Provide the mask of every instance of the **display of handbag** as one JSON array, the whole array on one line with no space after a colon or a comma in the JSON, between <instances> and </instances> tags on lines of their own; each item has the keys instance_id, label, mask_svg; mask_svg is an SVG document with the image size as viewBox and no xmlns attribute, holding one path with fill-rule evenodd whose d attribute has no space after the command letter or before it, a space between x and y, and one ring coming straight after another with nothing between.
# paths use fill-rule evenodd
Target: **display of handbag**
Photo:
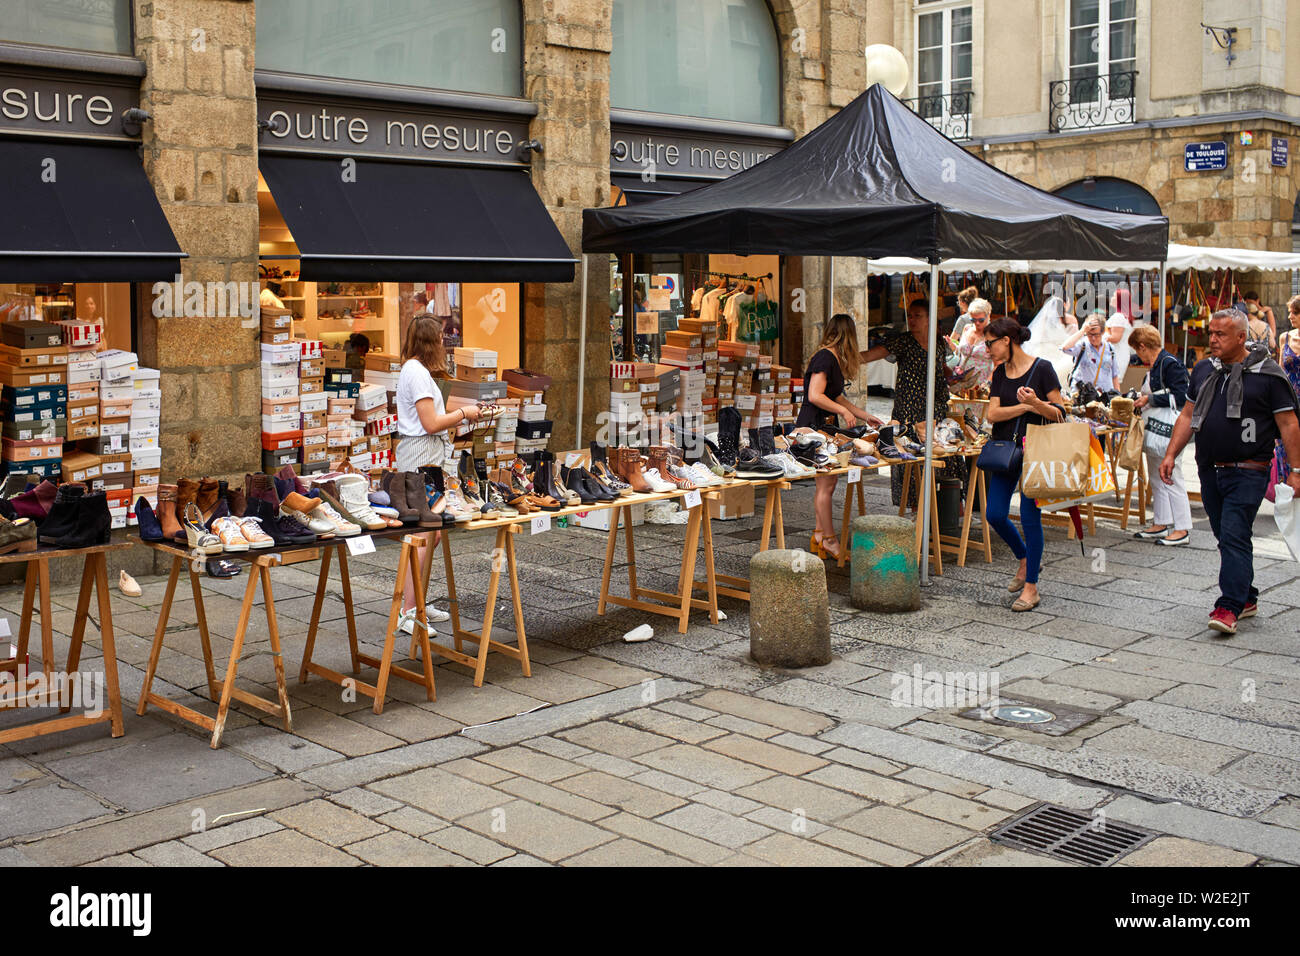
<instances>
[{"instance_id":1,"label":"display of handbag","mask_svg":"<svg viewBox=\"0 0 1300 956\"><path fill-rule=\"evenodd\" d=\"M1020 483L1020 494L1038 500L1073 498L1083 494L1089 476L1089 454L1092 432L1087 423L1075 422L1028 426L1024 446L1024 462Z\"/></svg>"},{"instance_id":2,"label":"display of handbag","mask_svg":"<svg viewBox=\"0 0 1300 956\"><path fill-rule=\"evenodd\" d=\"M1133 416L1129 423L1129 428L1121 445L1117 462L1118 466L1130 471L1135 471L1139 468L1144 452L1144 425L1141 416Z\"/></svg>"}]
</instances>

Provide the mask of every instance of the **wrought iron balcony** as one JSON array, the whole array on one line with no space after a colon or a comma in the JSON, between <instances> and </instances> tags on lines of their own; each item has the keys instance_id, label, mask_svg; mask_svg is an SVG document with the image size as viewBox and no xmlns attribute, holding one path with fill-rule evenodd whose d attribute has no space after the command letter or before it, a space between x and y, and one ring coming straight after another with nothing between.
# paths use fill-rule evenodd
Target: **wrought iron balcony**
<instances>
[{"instance_id":1,"label":"wrought iron balcony","mask_svg":"<svg viewBox=\"0 0 1300 956\"><path fill-rule=\"evenodd\" d=\"M1137 70L1049 82L1049 132L1083 129L1113 127L1135 123L1135 90Z\"/></svg>"},{"instance_id":2,"label":"wrought iron balcony","mask_svg":"<svg viewBox=\"0 0 1300 956\"><path fill-rule=\"evenodd\" d=\"M970 138L970 117L973 92L965 91L946 94L931 94L901 101L951 140L964 140Z\"/></svg>"}]
</instances>

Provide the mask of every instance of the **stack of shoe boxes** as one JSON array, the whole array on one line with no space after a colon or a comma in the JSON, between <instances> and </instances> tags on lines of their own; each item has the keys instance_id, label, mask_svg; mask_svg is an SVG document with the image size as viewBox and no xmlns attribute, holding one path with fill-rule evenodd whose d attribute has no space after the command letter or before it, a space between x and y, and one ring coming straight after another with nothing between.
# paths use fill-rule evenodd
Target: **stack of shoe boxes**
<instances>
[{"instance_id":1,"label":"stack of shoe boxes","mask_svg":"<svg viewBox=\"0 0 1300 956\"><path fill-rule=\"evenodd\" d=\"M332 470L355 458L362 459L366 454L364 424L353 419L361 387L362 370L346 364L340 367L335 357L324 364L324 393L327 399L325 420L326 432L327 468ZM324 358L323 351L318 356Z\"/></svg>"},{"instance_id":2,"label":"stack of shoe boxes","mask_svg":"<svg viewBox=\"0 0 1300 956\"><path fill-rule=\"evenodd\" d=\"M495 403L507 397L507 384L498 377L498 354L493 350L468 347L456 347L453 352L456 376L448 383L444 397L447 411L483 402ZM494 423L477 424L466 422L458 426L454 440L455 448L477 458L494 464L498 457Z\"/></svg>"},{"instance_id":3,"label":"stack of shoe boxes","mask_svg":"<svg viewBox=\"0 0 1300 956\"><path fill-rule=\"evenodd\" d=\"M395 467L396 405L396 391L402 363L399 355L388 353L368 353L364 359L364 385L376 387L380 390L371 401L372 405L362 410L365 414L363 421L370 452L377 464L371 471L372 485L376 485L384 469Z\"/></svg>"},{"instance_id":4,"label":"stack of shoe boxes","mask_svg":"<svg viewBox=\"0 0 1300 956\"><path fill-rule=\"evenodd\" d=\"M157 489L161 472L160 426L162 398L159 369L137 368L133 377L134 391L131 411L129 437L130 466L133 485L125 490L127 526L136 524L133 506L135 500L144 497L153 508L157 506Z\"/></svg>"},{"instance_id":5,"label":"stack of shoe boxes","mask_svg":"<svg viewBox=\"0 0 1300 956\"><path fill-rule=\"evenodd\" d=\"M757 397L758 427L765 427L774 425L775 419L775 381L770 355L758 355L757 360L757 365L754 376L754 386Z\"/></svg>"},{"instance_id":6,"label":"stack of shoe boxes","mask_svg":"<svg viewBox=\"0 0 1300 956\"><path fill-rule=\"evenodd\" d=\"M703 376L702 408L705 421L711 423L716 422L717 399L720 371L717 331L717 323L704 321L699 319L680 319L678 323L678 332L698 337L701 356ZM667 333L670 337L675 333Z\"/></svg>"},{"instance_id":7,"label":"stack of shoe boxes","mask_svg":"<svg viewBox=\"0 0 1300 956\"><path fill-rule=\"evenodd\" d=\"M519 452L519 440L524 441L526 450L531 442L537 443L539 431L547 436L541 441L548 441L551 428L544 392L552 383L551 377L525 368L504 370L502 377L508 385L506 398L496 400L502 411L496 425L497 462L502 466L508 465ZM538 429L531 424L524 426L521 433L520 423L524 421L525 407L530 423L545 423Z\"/></svg>"},{"instance_id":8,"label":"stack of shoe boxes","mask_svg":"<svg viewBox=\"0 0 1300 956\"><path fill-rule=\"evenodd\" d=\"M720 370L719 407L734 405L742 416L742 428L760 428L758 421L762 413L760 407L760 393L765 382L770 383L767 369L759 370L760 357L757 343L721 342L719 346ZM774 398L774 394L769 387L769 402ZM724 398L729 387L730 402Z\"/></svg>"},{"instance_id":9,"label":"stack of shoe boxes","mask_svg":"<svg viewBox=\"0 0 1300 956\"><path fill-rule=\"evenodd\" d=\"M92 491L103 491L107 498L113 528L126 527L130 498L134 488L134 471L132 467L131 435L136 393L136 380L139 372L138 359L135 353L120 349L110 349L98 353L100 368L99 395L99 436L83 443L82 447L98 457L99 475L90 482Z\"/></svg>"},{"instance_id":10,"label":"stack of shoe boxes","mask_svg":"<svg viewBox=\"0 0 1300 956\"><path fill-rule=\"evenodd\" d=\"M299 392L297 407L302 438L302 464L301 473L311 473L328 465L326 416L328 408L328 399L324 392L325 360L323 356L314 358L303 357L302 343L297 343L299 347ZM305 391L304 386L305 382L313 391ZM308 354L315 350L308 348Z\"/></svg>"},{"instance_id":11,"label":"stack of shoe boxes","mask_svg":"<svg viewBox=\"0 0 1300 956\"><path fill-rule=\"evenodd\" d=\"M612 447L623 445L635 445L640 443L644 416L641 401L641 381L636 374L639 363L612 361L610 365L610 419L608 431L608 444ZM654 387L657 393L657 381Z\"/></svg>"},{"instance_id":12,"label":"stack of shoe boxes","mask_svg":"<svg viewBox=\"0 0 1300 956\"><path fill-rule=\"evenodd\" d=\"M771 369L775 383L775 419L779 422L794 421L797 415L797 409L793 403L793 395L791 387L791 369L780 365L773 365Z\"/></svg>"},{"instance_id":13,"label":"stack of shoe boxes","mask_svg":"<svg viewBox=\"0 0 1300 956\"><path fill-rule=\"evenodd\" d=\"M261 350L261 421L262 467L264 472L273 474L285 465L300 466L303 440L300 407L300 381L301 343L296 341L267 341L281 336L282 332L269 332L263 328Z\"/></svg>"},{"instance_id":14,"label":"stack of shoe boxes","mask_svg":"<svg viewBox=\"0 0 1300 956\"><path fill-rule=\"evenodd\" d=\"M376 383L368 381L361 384L354 406L353 420L360 424L364 441L361 461L353 460L354 467L369 473L373 483L377 481L384 470L393 468L394 458L391 435L396 431L395 416L389 415L387 382ZM368 367L365 373L368 378L372 373Z\"/></svg>"},{"instance_id":15,"label":"stack of shoe boxes","mask_svg":"<svg viewBox=\"0 0 1300 956\"><path fill-rule=\"evenodd\" d=\"M63 448L67 433L67 347L63 342L63 331L59 326L34 320L0 323L0 415L3 419L2 464L4 472L52 477L57 481L62 469Z\"/></svg>"}]
</instances>

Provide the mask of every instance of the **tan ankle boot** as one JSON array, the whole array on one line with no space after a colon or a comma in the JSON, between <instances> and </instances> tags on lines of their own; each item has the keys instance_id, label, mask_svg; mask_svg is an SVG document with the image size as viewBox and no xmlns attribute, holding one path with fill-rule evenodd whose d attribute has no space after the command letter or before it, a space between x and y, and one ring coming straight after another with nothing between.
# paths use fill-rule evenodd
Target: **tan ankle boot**
<instances>
[{"instance_id":1,"label":"tan ankle boot","mask_svg":"<svg viewBox=\"0 0 1300 956\"><path fill-rule=\"evenodd\" d=\"M156 515L159 520L163 535L167 538L173 538L184 535L178 519L177 508L177 485L160 485L158 487L158 504Z\"/></svg>"},{"instance_id":2,"label":"tan ankle boot","mask_svg":"<svg viewBox=\"0 0 1300 956\"><path fill-rule=\"evenodd\" d=\"M203 478L198 483L195 502L205 522L211 517L219 499L219 488L220 484L218 480L209 478Z\"/></svg>"},{"instance_id":3,"label":"tan ankle boot","mask_svg":"<svg viewBox=\"0 0 1300 956\"><path fill-rule=\"evenodd\" d=\"M636 493L649 493L653 490L643 475L642 459L639 450L635 448L617 448L617 452L620 469L619 474L632 488Z\"/></svg>"},{"instance_id":4,"label":"tan ankle boot","mask_svg":"<svg viewBox=\"0 0 1300 956\"><path fill-rule=\"evenodd\" d=\"M199 486L199 482L191 479L179 478L176 485L176 514L178 519L183 515L188 504L196 501Z\"/></svg>"}]
</instances>

